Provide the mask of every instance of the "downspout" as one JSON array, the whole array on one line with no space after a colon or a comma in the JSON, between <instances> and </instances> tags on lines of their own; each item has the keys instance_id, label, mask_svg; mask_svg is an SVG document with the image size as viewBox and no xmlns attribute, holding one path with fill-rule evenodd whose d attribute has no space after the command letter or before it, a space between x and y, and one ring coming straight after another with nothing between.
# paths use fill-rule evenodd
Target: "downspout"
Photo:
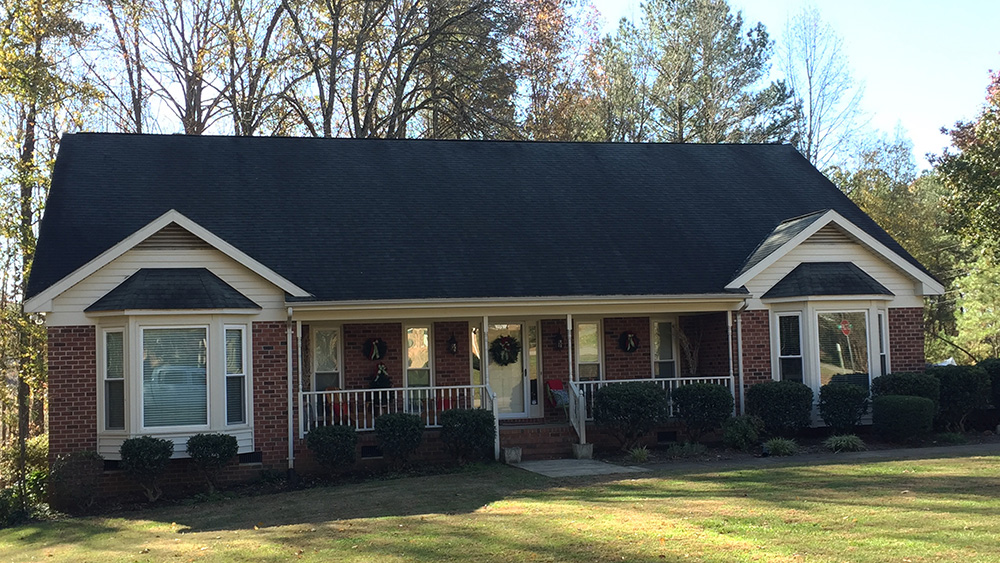
<instances>
[{"instance_id":1,"label":"downspout","mask_svg":"<svg viewBox=\"0 0 1000 563\"><path fill-rule=\"evenodd\" d=\"M729 372L730 381L735 383L735 379L733 349L733 311L729 310L727 313L727 325L728 347L729 367L728 374ZM736 404L734 401L734 416L736 413Z\"/></svg>"},{"instance_id":2,"label":"downspout","mask_svg":"<svg viewBox=\"0 0 1000 563\"><path fill-rule=\"evenodd\" d=\"M748 307L749 304L745 299L743 305L736 311L737 341L738 371L739 389L740 415L745 414L745 396L744 373L743 348L742 337L742 314Z\"/></svg>"},{"instance_id":3,"label":"downspout","mask_svg":"<svg viewBox=\"0 0 1000 563\"><path fill-rule=\"evenodd\" d=\"M292 348L293 340L292 335L293 325L292 321L293 307L287 307L286 335L287 384L288 439L288 476L290 480L294 479L295 472L294 467L294 427L293 404L293 365Z\"/></svg>"}]
</instances>

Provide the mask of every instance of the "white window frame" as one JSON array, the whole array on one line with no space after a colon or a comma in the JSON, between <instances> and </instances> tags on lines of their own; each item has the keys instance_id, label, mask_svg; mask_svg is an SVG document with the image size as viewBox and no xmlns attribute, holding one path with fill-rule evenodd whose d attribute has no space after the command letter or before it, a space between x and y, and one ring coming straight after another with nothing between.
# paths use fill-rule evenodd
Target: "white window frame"
<instances>
[{"instance_id":1,"label":"white window frame","mask_svg":"<svg viewBox=\"0 0 1000 563\"><path fill-rule=\"evenodd\" d=\"M865 319L867 363L868 384L869 390L874 376L875 366L872 355L873 330L872 329L873 319L869 309L850 306L839 307L832 304L828 305L824 304L823 308L819 307L812 313L811 320L814 326L815 340L809 344L814 348L815 377L817 384L817 391L823 385L822 381L819 334L819 315L824 314L855 313L863 314Z\"/></svg>"},{"instance_id":2,"label":"white window frame","mask_svg":"<svg viewBox=\"0 0 1000 563\"><path fill-rule=\"evenodd\" d=\"M248 385L249 381L248 371L249 367L247 348L247 325L227 324L223 328L223 353L224 367L223 372L225 381L224 388L224 420L226 426L239 426L247 424L249 417L248 396L252 388ZM229 400L229 378L243 377L242 392L242 405L243 421L230 423L228 410ZM238 374L229 373L228 364L227 333L232 330L239 330L241 339L241 362L242 372Z\"/></svg>"},{"instance_id":3,"label":"white window frame","mask_svg":"<svg viewBox=\"0 0 1000 563\"><path fill-rule=\"evenodd\" d=\"M878 366L879 376L891 373L891 365L890 361L888 315L888 310L878 309L876 313L878 321L877 327L878 331L879 351L879 359Z\"/></svg>"},{"instance_id":4,"label":"white window frame","mask_svg":"<svg viewBox=\"0 0 1000 563\"><path fill-rule=\"evenodd\" d=\"M434 330L432 322L421 323L420 321L403 324L402 341L404 345L404 365L403 384L404 388L426 389L434 386L435 382L434 355L435 348L434 343ZM408 365L409 346L408 331L411 329L427 329L428 364L426 369L428 370L428 386L410 386L410 369Z\"/></svg>"},{"instance_id":5,"label":"white window frame","mask_svg":"<svg viewBox=\"0 0 1000 563\"><path fill-rule=\"evenodd\" d=\"M574 355L575 370L574 375L577 381L581 381L580 376L581 372L580 367L583 365L597 365L599 374L597 381L604 381L606 377L604 363L603 324L601 319L574 319L574 333L573 343L575 348ZM596 325L597 336L598 362L581 362L580 329L580 325L592 325Z\"/></svg>"},{"instance_id":6,"label":"white window frame","mask_svg":"<svg viewBox=\"0 0 1000 563\"><path fill-rule=\"evenodd\" d=\"M318 389L317 384L316 377L318 373L330 373L328 372L317 372L317 359L318 347L316 344L316 335L319 331L328 330L333 330L337 331L337 350L336 350L338 366L339 367L337 389L344 389L345 376L344 363L344 333L342 325L336 325L322 324L320 325L310 326L310 388L314 391L324 391L325 389Z\"/></svg>"},{"instance_id":7,"label":"white window frame","mask_svg":"<svg viewBox=\"0 0 1000 563\"><path fill-rule=\"evenodd\" d=\"M650 351L650 377L653 379L674 379L682 377L680 370L679 341L678 337L679 323L677 317L650 317L650 341L649 345ZM671 323L671 347L673 356L674 370L674 374L672 378L667 378L657 377L656 372L657 363L666 360L660 360L657 356L658 347L654 341L657 335L656 326L657 323Z\"/></svg>"},{"instance_id":8,"label":"white window frame","mask_svg":"<svg viewBox=\"0 0 1000 563\"><path fill-rule=\"evenodd\" d=\"M214 343L211 323L205 324L180 324L176 325L164 324L140 324L138 328L139 337L138 344L139 355L137 354L139 363L137 391L138 397L138 430L144 433L184 433L202 431L211 429L213 425L213 387L212 383L217 361L212 361L220 355L218 350L219 346ZM144 376L142 365L143 359L141 353L145 348L145 331L150 330L170 330L173 329L204 329L206 342L206 375L206 424L159 426L145 426L145 405L144 386L142 380ZM222 361L224 364L224 344L222 350ZM224 411L223 407L223 420L225 420Z\"/></svg>"},{"instance_id":9,"label":"white window frame","mask_svg":"<svg viewBox=\"0 0 1000 563\"><path fill-rule=\"evenodd\" d=\"M782 360L787 359L797 359L800 361L802 382L806 384L807 378L807 373L805 359L805 340L803 336L804 329L801 312L780 312L775 314L776 346L777 362L776 369L778 381L783 379L782 366ZM781 338L781 317L794 317L798 319L798 355L782 355Z\"/></svg>"},{"instance_id":10,"label":"white window frame","mask_svg":"<svg viewBox=\"0 0 1000 563\"><path fill-rule=\"evenodd\" d=\"M102 329L99 350L99 370L101 381L99 387L99 427L102 433L110 434L125 434L129 426L129 356L129 350L127 332L124 325ZM107 346L109 334L120 334L122 338L122 373L124 421L123 428L108 428L108 409L107 384L110 380L107 376Z\"/></svg>"}]
</instances>

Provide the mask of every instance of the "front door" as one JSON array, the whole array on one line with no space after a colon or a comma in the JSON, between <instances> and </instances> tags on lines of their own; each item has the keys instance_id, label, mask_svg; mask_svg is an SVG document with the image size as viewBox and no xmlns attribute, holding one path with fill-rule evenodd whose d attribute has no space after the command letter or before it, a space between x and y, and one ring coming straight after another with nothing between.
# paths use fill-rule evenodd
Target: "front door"
<instances>
[{"instance_id":1,"label":"front door","mask_svg":"<svg viewBox=\"0 0 1000 563\"><path fill-rule=\"evenodd\" d=\"M524 323L490 323L487 342L488 372L489 384L497 396L498 409L500 418L524 418L527 414L527 373L525 357L528 347L524 339Z\"/></svg>"}]
</instances>

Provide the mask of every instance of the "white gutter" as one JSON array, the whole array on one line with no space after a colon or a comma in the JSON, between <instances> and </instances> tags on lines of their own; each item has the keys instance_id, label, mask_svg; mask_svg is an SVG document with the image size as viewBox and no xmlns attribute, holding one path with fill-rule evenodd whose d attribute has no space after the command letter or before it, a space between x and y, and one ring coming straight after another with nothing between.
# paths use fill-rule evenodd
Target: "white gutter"
<instances>
[{"instance_id":1,"label":"white gutter","mask_svg":"<svg viewBox=\"0 0 1000 563\"><path fill-rule=\"evenodd\" d=\"M442 299L349 300L339 301L292 301L285 304L295 307L298 312L320 309L349 310L396 309L403 307L418 309L431 308L451 308L464 307L495 308L517 306L571 306L592 305L605 303L614 305L660 303L666 304L693 303L709 301L738 303L745 300L746 295L730 293L714 293L708 294L654 295L637 296L633 295L603 295L528 297L507 298L501 297Z\"/></svg>"},{"instance_id":2,"label":"white gutter","mask_svg":"<svg viewBox=\"0 0 1000 563\"><path fill-rule=\"evenodd\" d=\"M290 474L294 473L294 427L293 404L293 381L292 336L292 321L293 307L287 307L286 335L287 382L287 401L288 423L288 471Z\"/></svg>"}]
</instances>

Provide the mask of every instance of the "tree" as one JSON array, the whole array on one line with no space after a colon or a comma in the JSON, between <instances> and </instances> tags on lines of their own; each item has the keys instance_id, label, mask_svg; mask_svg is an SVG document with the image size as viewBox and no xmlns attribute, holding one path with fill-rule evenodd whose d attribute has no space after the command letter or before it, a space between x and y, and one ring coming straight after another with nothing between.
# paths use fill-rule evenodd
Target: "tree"
<instances>
[{"instance_id":1,"label":"tree","mask_svg":"<svg viewBox=\"0 0 1000 563\"><path fill-rule=\"evenodd\" d=\"M588 89L587 97L593 122L592 135L584 140L612 142L647 142L653 140L656 129L655 116L656 112L651 85L654 79L653 70L637 29L630 21L622 19L615 36L602 39L589 55Z\"/></svg>"},{"instance_id":2,"label":"tree","mask_svg":"<svg viewBox=\"0 0 1000 563\"><path fill-rule=\"evenodd\" d=\"M954 338L956 345L969 356L963 359L971 362L1000 357L1000 261L991 249L982 249L971 255L964 265L964 274L955 281L957 300L957 330Z\"/></svg>"},{"instance_id":3,"label":"tree","mask_svg":"<svg viewBox=\"0 0 1000 563\"><path fill-rule=\"evenodd\" d=\"M818 168L823 169L837 158L838 151L850 141L862 124L859 105L864 91L853 79L843 47L843 40L821 17L816 6L807 6L787 24L782 50L782 68L788 85L792 90L802 110L794 125L794 133L799 151Z\"/></svg>"},{"instance_id":4,"label":"tree","mask_svg":"<svg viewBox=\"0 0 1000 563\"><path fill-rule=\"evenodd\" d=\"M991 73L985 106L975 121L959 122L950 130L941 130L951 135L952 147L932 161L950 191L949 207L956 219L959 232L972 242L989 246L994 250L1000 250L1000 155L1000 72Z\"/></svg>"}]
</instances>

